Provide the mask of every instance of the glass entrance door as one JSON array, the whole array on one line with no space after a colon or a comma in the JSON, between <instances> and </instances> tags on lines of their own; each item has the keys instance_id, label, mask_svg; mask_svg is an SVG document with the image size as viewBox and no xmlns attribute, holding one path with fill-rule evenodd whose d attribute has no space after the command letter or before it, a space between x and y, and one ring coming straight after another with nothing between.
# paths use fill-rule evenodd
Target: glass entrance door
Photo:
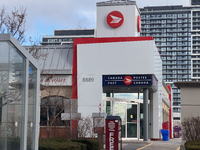
<instances>
[{"instance_id":1,"label":"glass entrance door","mask_svg":"<svg viewBox=\"0 0 200 150\"><path fill-rule=\"evenodd\" d=\"M122 120L122 138L130 138L139 139L143 137L143 109L141 103L122 102L105 101L104 102L104 113L105 111L108 115L112 115L112 111L113 111L110 106L114 104L114 115L116 116L120 116ZM107 109L108 108L110 109Z\"/></svg>"},{"instance_id":2,"label":"glass entrance door","mask_svg":"<svg viewBox=\"0 0 200 150\"><path fill-rule=\"evenodd\" d=\"M127 104L127 138L137 138L138 133L137 135L138 130L137 132L138 116L137 118L138 114L137 109L137 104Z\"/></svg>"}]
</instances>

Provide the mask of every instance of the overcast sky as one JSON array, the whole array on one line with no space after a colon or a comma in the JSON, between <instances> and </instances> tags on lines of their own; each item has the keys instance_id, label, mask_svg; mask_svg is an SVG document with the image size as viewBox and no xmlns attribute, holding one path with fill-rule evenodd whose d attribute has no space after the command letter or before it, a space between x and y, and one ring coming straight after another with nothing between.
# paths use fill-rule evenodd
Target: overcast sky
<instances>
[{"instance_id":1,"label":"overcast sky","mask_svg":"<svg viewBox=\"0 0 200 150\"><path fill-rule=\"evenodd\" d=\"M28 44L28 39L30 36L34 38L38 38L42 39L42 36L47 35L53 35L53 29L65 29L88 28L96 28L96 2L100 2L103 0L1 0L1 5L6 7L9 13L14 7L18 8L20 6L26 7L28 15L27 14L26 33L26 39L27 39L25 44ZM138 7L153 6L178 5L189 6L190 0L136 0Z\"/></svg>"}]
</instances>

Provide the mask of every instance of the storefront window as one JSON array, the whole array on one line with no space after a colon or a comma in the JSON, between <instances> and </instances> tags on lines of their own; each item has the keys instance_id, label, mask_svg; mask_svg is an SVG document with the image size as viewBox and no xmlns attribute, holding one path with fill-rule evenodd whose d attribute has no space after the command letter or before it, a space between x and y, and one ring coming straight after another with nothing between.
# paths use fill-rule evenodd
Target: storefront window
<instances>
[{"instance_id":1,"label":"storefront window","mask_svg":"<svg viewBox=\"0 0 200 150\"><path fill-rule=\"evenodd\" d=\"M65 113L64 112L65 107L68 107L66 106L64 106L64 100L67 98L56 96L50 96L52 97L48 97L41 99L41 105L40 122L40 126L47 126L47 120L51 120L50 121L53 125L54 126L64 126L64 121L61 120L61 113Z\"/></svg>"}]
</instances>

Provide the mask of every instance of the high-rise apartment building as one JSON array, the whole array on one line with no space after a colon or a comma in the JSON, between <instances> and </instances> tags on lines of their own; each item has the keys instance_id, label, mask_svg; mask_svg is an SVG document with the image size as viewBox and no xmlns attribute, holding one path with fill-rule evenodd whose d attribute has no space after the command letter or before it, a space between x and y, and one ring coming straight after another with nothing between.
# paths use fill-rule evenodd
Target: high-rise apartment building
<instances>
[{"instance_id":1,"label":"high-rise apartment building","mask_svg":"<svg viewBox=\"0 0 200 150\"><path fill-rule=\"evenodd\" d=\"M200 9L199 2L194 0L190 0L193 5L185 7L181 5L171 6L162 6L148 7L140 8L141 14L141 19L142 27L141 36L153 36L156 44L161 56L163 64L163 78L166 83L172 85L173 93L173 112L174 120L180 120L180 112L181 108L180 101L180 90L176 88L173 84L173 82L180 81L196 81L200 79Z\"/></svg>"}]
</instances>

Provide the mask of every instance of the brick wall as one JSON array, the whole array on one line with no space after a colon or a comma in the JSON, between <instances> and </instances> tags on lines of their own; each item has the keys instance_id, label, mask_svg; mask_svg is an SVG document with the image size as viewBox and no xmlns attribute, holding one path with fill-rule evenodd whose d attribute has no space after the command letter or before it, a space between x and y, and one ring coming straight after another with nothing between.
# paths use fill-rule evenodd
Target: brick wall
<instances>
[{"instance_id":1,"label":"brick wall","mask_svg":"<svg viewBox=\"0 0 200 150\"><path fill-rule=\"evenodd\" d=\"M70 134L69 132L69 130L70 132L69 127L63 127L59 126L61 127L52 127L52 129L50 137L57 137L64 138L68 139ZM42 126L41 125L40 130L39 138L47 138L47 128L45 125L44 127Z\"/></svg>"}]
</instances>

